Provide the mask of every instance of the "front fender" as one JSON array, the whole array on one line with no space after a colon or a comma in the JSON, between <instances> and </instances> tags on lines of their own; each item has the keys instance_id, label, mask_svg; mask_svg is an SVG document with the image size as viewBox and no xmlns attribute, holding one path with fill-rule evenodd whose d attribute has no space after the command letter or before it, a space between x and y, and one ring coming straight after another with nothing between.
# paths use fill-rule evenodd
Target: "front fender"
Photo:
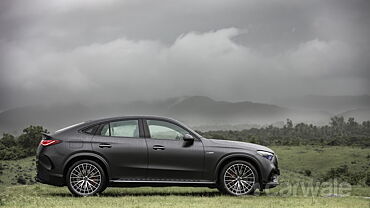
<instances>
[{"instance_id":1,"label":"front fender","mask_svg":"<svg viewBox=\"0 0 370 208\"><path fill-rule=\"evenodd\" d=\"M218 161L215 170L215 181L217 182L219 174L223 166L227 164L230 161L239 159L248 161L254 165L258 173L259 178L260 180L262 176L263 177L261 169L262 169L262 165L260 161L253 155L246 153L230 153L226 155L225 155L221 158Z\"/></svg>"}]
</instances>

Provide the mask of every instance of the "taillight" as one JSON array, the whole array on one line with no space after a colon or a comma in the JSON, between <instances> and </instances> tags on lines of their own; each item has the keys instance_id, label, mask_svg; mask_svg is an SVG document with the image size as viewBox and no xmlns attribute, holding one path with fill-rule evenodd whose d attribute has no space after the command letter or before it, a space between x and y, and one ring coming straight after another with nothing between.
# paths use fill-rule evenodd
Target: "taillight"
<instances>
[{"instance_id":1,"label":"taillight","mask_svg":"<svg viewBox=\"0 0 370 208\"><path fill-rule=\"evenodd\" d=\"M44 146L48 146L60 143L62 141L60 140L41 140L40 143L40 145Z\"/></svg>"}]
</instances>

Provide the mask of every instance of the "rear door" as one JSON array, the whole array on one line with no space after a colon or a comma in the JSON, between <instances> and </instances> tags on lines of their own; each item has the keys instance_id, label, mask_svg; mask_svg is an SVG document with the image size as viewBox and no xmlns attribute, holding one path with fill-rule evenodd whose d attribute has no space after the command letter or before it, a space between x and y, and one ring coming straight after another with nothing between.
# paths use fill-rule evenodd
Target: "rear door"
<instances>
[{"instance_id":1,"label":"rear door","mask_svg":"<svg viewBox=\"0 0 370 208\"><path fill-rule=\"evenodd\" d=\"M107 159L111 170L111 179L133 180L144 179L146 175L147 163L147 147L145 139L143 136L143 131L142 120L138 119L132 119L128 120L119 120L107 122L101 125L92 141L93 149L95 151Z\"/></svg>"},{"instance_id":2,"label":"rear door","mask_svg":"<svg viewBox=\"0 0 370 208\"><path fill-rule=\"evenodd\" d=\"M202 142L197 137L193 142L183 141L183 135L191 133L184 128L179 126L176 124L163 120L147 119L149 120L144 120L144 125L149 134L146 139L148 147L148 180L164 180L197 181L202 179L202 177L204 166L204 151Z\"/></svg>"}]
</instances>

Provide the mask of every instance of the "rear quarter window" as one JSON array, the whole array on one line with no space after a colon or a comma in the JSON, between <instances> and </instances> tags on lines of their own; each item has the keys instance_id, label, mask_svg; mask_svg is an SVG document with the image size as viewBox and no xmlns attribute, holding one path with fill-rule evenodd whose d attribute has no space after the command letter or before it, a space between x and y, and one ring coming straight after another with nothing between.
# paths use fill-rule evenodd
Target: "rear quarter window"
<instances>
[{"instance_id":1,"label":"rear quarter window","mask_svg":"<svg viewBox=\"0 0 370 208\"><path fill-rule=\"evenodd\" d=\"M99 126L100 125L94 125L96 126L89 127L86 129L82 130L82 132L87 134L94 135L95 135L97 130Z\"/></svg>"}]
</instances>

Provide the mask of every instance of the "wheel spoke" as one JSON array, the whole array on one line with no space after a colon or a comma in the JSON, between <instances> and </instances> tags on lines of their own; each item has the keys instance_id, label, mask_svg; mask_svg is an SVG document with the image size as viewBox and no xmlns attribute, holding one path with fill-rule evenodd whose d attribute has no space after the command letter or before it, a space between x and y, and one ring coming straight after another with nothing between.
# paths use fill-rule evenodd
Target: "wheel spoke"
<instances>
[{"instance_id":1,"label":"wheel spoke","mask_svg":"<svg viewBox=\"0 0 370 208\"><path fill-rule=\"evenodd\" d=\"M71 172L69 180L72 188L76 192L81 195L88 195L94 193L99 187L101 183L101 173L99 169L94 165L89 163L83 163L74 167Z\"/></svg>"},{"instance_id":2,"label":"wheel spoke","mask_svg":"<svg viewBox=\"0 0 370 208\"><path fill-rule=\"evenodd\" d=\"M249 193L252 190L256 180L255 179L255 175L252 169L247 165L243 163L236 163L227 168L227 169L224 174L224 179L225 187L232 193L236 195L241 195Z\"/></svg>"}]
</instances>

